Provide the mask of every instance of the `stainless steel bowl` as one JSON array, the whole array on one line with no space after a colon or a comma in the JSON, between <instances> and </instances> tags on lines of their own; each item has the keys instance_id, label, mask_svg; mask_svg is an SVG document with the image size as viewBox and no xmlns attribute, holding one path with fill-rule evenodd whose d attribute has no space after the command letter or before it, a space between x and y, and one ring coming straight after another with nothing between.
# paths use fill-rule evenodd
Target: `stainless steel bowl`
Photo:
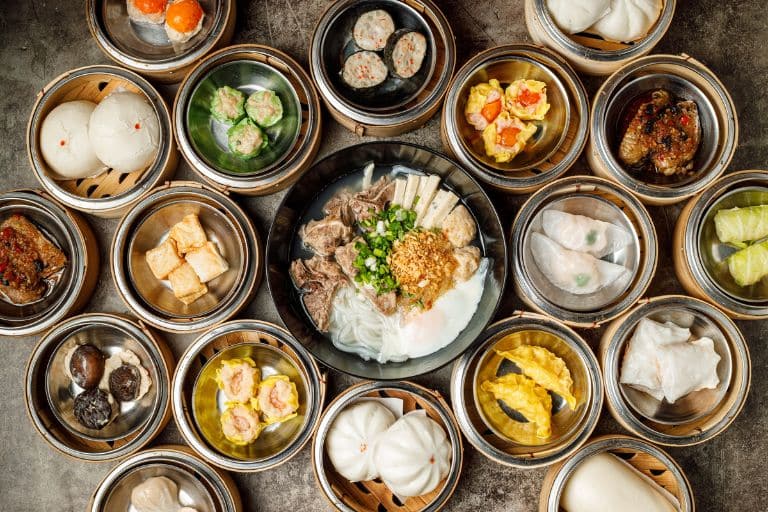
<instances>
[{"instance_id":1,"label":"stainless steel bowl","mask_svg":"<svg viewBox=\"0 0 768 512\"><path fill-rule=\"evenodd\" d=\"M696 283L714 303L722 305L725 309L746 316L761 318L768 317L768 284L763 280L750 287L739 287L730 275L725 259L736 250L730 246L721 243L715 232L713 219L718 210L729 208L768 204L768 179L764 171L745 171L724 176L716 182L700 196L696 198L683 229L683 257L693 276Z\"/></svg>"},{"instance_id":2,"label":"stainless steel bowl","mask_svg":"<svg viewBox=\"0 0 768 512\"><path fill-rule=\"evenodd\" d=\"M645 207L625 189L604 179L588 176L575 176L562 179L543 188L529 199L519 211L513 224L510 238L515 285L522 299L537 310L563 321L570 325L587 326L596 326L617 316L633 305L646 291L654 274L657 258L658 244L654 225ZM562 290L549 281L534 260L530 244L531 232L541 232L541 213L546 210L559 210L574 214L580 214L615 224L633 235L633 240L630 245L604 258L608 261L625 266L630 271L632 278L627 282L615 282L591 294L577 295Z\"/></svg>"},{"instance_id":3,"label":"stainless steel bowl","mask_svg":"<svg viewBox=\"0 0 768 512\"><path fill-rule=\"evenodd\" d=\"M462 431L469 441L485 456L503 465L519 468L532 468L550 465L570 455L588 439L597 424L603 401L602 381L597 360L586 342L572 330L555 320L537 314L519 313L514 316L491 325L481 336L472 350L466 352L454 366L451 382L453 408ZM560 396L553 397L552 437L548 441L537 440L529 444L516 441L502 431L508 418L521 423L523 419L516 412L481 399L477 387L482 379L519 371L496 355L495 349L509 349L524 344L544 346L566 362L574 382L574 394L578 401L577 410L571 410ZM491 406L497 411L486 411Z\"/></svg>"},{"instance_id":4,"label":"stainless steel bowl","mask_svg":"<svg viewBox=\"0 0 768 512\"><path fill-rule=\"evenodd\" d=\"M463 460L463 447L460 430L448 406L438 393L408 381L386 382L363 381L341 393L325 408L312 444L312 462L316 478L325 497L337 510L344 512L353 512L361 510L369 510L354 502L359 498L347 496L345 490L335 482L339 479L360 490L363 497L370 493L362 482L350 483L336 473L326 453L325 443L329 430L339 413L356 401L365 397L391 397L404 399L405 412L417 409L426 409L429 417L438 422L445 431L451 446L451 465L447 478L427 497L419 497L408 499L408 503L404 508L421 512L435 512L442 509L454 493L459 481ZM373 506L378 502L380 511L384 506L380 495L365 499L367 508ZM392 493L381 484L377 484L384 496Z\"/></svg>"},{"instance_id":5,"label":"stainless steel bowl","mask_svg":"<svg viewBox=\"0 0 768 512\"><path fill-rule=\"evenodd\" d=\"M93 461L114 460L134 452L152 440L165 425L170 415L170 375L173 363L169 350L153 334L134 322L109 314L93 313L74 317L59 324L45 334L34 350L27 366L25 400L30 417L36 429L53 447L66 454L82 460ZM83 343L90 343L110 354L124 348L133 351L140 358L142 365L149 373L152 380L150 391L140 401L122 404L119 415L102 431L86 429L77 423L72 413L73 396L80 391L69 380L63 367L64 355L71 346Z\"/></svg>"},{"instance_id":6,"label":"stainless steel bowl","mask_svg":"<svg viewBox=\"0 0 768 512\"><path fill-rule=\"evenodd\" d=\"M461 68L451 83L443 112L442 127L447 145L461 163L480 179L492 185L515 192L528 192L559 177L571 167L586 144L588 123L588 104L586 92L577 75L565 61L548 50L529 45L520 44L496 47L476 55ZM546 83L548 100L551 108L544 121L534 121L540 127L526 149L509 163L499 164L486 155L481 141L477 137L478 132L466 120L464 111L471 87L492 78L498 79L504 85L518 79L536 79Z\"/></svg>"},{"instance_id":7,"label":"stainless steel bowl","mask_svg":"<svg viewBox=\"0 0 768 512\"><path fill-rule=\"evenodd\" d=\"M183 437L198 454L210 463L227 470L241 472L256 472L270 469L290 459L308 442L318 423L325 392L325 383L318 367L306 349L285 330L269 323L253 320L236 320L218 326L206 332L190 345L180 359L173 379L172 394L174 417ZM212 433L218 425L218 404L215 394L203 380L207 367L210 374L210 361L220 361L223 354L231 354L233 358L248 355L270 370L277 369L296 376L300 393L299 416L290 422L272 427L250 447L246 447L233 454L219 438ZM212 400L210 407L195 406L197 393L203 393Z\"/></svg>"},{"instance_id":8,"label":"stainless steel bowl","mask_svg":"<svg viewBox=\"0 0 768 512\"><path fill-rule=\"evenodd\" d=\"M415 2L403 2L396 0L337 0L322 15L316 26L310 45L310 68L321 95L333 109L345 117L366 125L379 126L391 126L412 122L433 110L445 93L456 63L455 45L448 21L435 5L429 0L419 0ZM358 15L373 9L384 9L395 19L397 28L406 27L413 28L423 33L427 39L429 47L421 71L411 79L405 80L389 78L384 85L370 92L355 91L343 85L338 75L343 66L345 56L354 51L350 33Z\"/></svg>"},{"instance_id":9,"label":"stainless steel bowl","mask_svg":"<svg viewBox=\"0 0 768 512\"><path fill-rule=\"evenodd\" d=\"M620 183L648 201L655 203L669 203L682 200L705 189L724 172L735 151L737 138L736 109L729 95L717 78L707 68L686 56L653 55L636 60L622 68L608 78L595 98L590 123L590 164L595 171ZM628 171L618 160L617 153L622 136L620 132L623 118L629 114L626 110L634 100L657 89L666 89L678 97L697 102L702 133L701 143L694 157L694 170L692 174L681 177L668 177L645 174L641 177Z\"/></svg>"},{"instance_id":10,"label":"stainless steel bowl","mask_svg":"<svg viewBox=\"0 0 768 512\"><path fill-rule=\"evenodd\" d=\"M700 300L682 296L663 296L651 299L635 308L609 327L601 348L601 359L607 400L611 413L634 434L657 444L672 446L687 446L702 443L718 435L732 423L742 408L747 396L750 382L751 364L747 345L736 325L720 310ZM619 383L621 367L626 348L638 323L643 317L663 323L670 321L681 327L689 327L694 338L706 336L714 340L714 349L721 358L717 368L719 383L715 389L705 389L688 394L672 404L658 400L632 387Z\"/></svg>"},{"instance_id":11,"label":"stainless steel bowl","mask_svg":"<svg viewBox=\"0 0 768 512\"><path fill-rule=\"evenodd\" d=\"M136 23L129 19L125 0L88 0L86 4L88 27L101 50L109 57L121 65L140 73L148 75L163 81L179 81L183 76L182 71L197 61L221 43L223 39L231 38L235 12L235 2L231 0L198 0L204 12L201 31L186 43L174 44L169 41L163 25Z\"/></svg>"},{"instance_id":12,"label":"stainless steel bowl","mask_svg":"<svg viewBox=\"0 0 768 512\"><path fill-rule=\"evenodd\" d=\"M126 459L112 469L101 482L92 497L87 510L91 512L109 512L120 510L131 512L137 510L131 504L131 492L135 486L152 477L168 477L177 484L179 491L179 499L182 505L195 508L199 512L240 512L242 508L240 497L236 487L229 476L207 464L192 454L188 448L181 446L162 446L143 451Z\"/></svg>"},{"instance_id":13,"label":"stainless steel bowl","mask_svg":"<svg viewBox=\"0 0 768 512\"><path fill-rule=\"evenodd\" d=\"M31 114L26 133L29 158L35 176L46 191L63 204L71 208L104 217L114 217L119 215L174 171L178 160L178 153L174 145L170 113L160 93L145 79L133 72L116 66L94 65L68 71L45 86L39 94ZM43 121L51 110L63 102L80 99L98 102L111 92L125 87L144 96L154 110L159 122L160 142L158 152L154 160L147 169L134 173L119 173L111 169L94 179L56 181L52 178L39 146L39 134Z\"/></svg>"},{"instance_id":14,"label":"stainless steel bowl","mask_svg":"<svg viewBox=\"0 0 768 512\"><path fill-rule=\"evenodd\" d=\"M68 316L76 308L83 305L92 292L98 272L99 254L94 242L95 238L85 222L74 216L44 193L30 190L18 190L0 195L0 223L13 214L21 214L34 223L49 240L60 248L67 258L66 266L59 276L57 281L40 300L30 304L18 305L0 299L0 336L22 336L44 331Z\"/></svg>"},{"instance_id":15,"label":"stainless steel bowl","mask_svg":"<svg viewBox=\"0 0 768 512\"><path fill-rule=\"evenodd\" d=\"M673 495L678 501L677 509L681 512L693 512L695 508L693 491L689 482L679 465L664 451L642 440L624 436L607 436L592 440L569 458L563 465L557 468L553 475L548 475L547 482L551 487L548 492L542 493L539 511L544 512L561 512L560 500L568 480L581 463L591 456L601 453L610 452L621 458L629 456L631 462L634 457L642 456L646 460L643 465L651 465L652 476L670 474L665 478L668 483L665 487L673 487ZM604 482L603 485L610 485L610 482Z\"/></svg>"},{"instance_id":16,"label":"stainless steel bowl","mask_svg":"<svg viewBox=\"0 0 768 512\"><path fill-rule=\"evenodd\" d=\"M191 182L176 182L158 188L134 206L121 221L114 236L111 254L111 264L115 283L122 298L138 316L153 326L173 332L194 332L210 327L231 317L245 305L253 294L260 279L262 259L258 236L250 220L237 204L225 195ZM187 306L176 298L166 282L155 278L145 260L144 254L167 238L170 228L191 212L198 215L209 239L215 242L231 268L208 284L209 293Z\"/></svg>"}]
</instances>

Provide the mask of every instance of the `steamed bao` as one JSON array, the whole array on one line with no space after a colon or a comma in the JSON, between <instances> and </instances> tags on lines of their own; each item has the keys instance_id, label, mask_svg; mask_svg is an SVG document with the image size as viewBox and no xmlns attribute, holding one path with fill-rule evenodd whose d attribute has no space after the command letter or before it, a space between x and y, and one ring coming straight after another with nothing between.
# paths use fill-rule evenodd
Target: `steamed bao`
<instances>
[{"instance_id":1,"label":"steamed bao","mask_svg":"<svg viewBox=\"0 0 768 512\"><path fill-rule=\"evenodd\" d=\"M621 42L635 41L646 36L660 16L663 5L662 0L547 0L547 8L558 27L568 34L574 34L586 31L596 33L608 41Z\"/></svg>"},{"instance_id":2,"label":"steamed bao","mask_svg":"<svg viewBox=\"0 0 768 512\"><path fill-rule=\"evenodd\" d=\"M397 414L380 399L363 399L352 404L339 413L331 425L325 443L325 448L333 466L338 473L352 482L373 480L379 477L397 497L405 498L424 495L434 491L447 476L451 465L451 445L443 428L435 421L428 417L424 410L418 410L402 415L402 399L388 399L390 406L396 401L399 409Z\"/></svg>"},{"instance_id":3,"label":"steamed bao","mask_svg":"<svg viewBox=\"0 0 768 512\"><path fill-rule=\"evenodd\" d=\"M122 90L110 94L98 104L89 101L79 100L62 103L53 109L43 120L40 132L40 145L43 158L55 174L51 178L63 180L81 179L96 176L109 169L124 173L131 173L145 169L153 162L159 150L160 138L159 119L154 109L143 95L128 91Z\"/></svg>"}]
</instances>

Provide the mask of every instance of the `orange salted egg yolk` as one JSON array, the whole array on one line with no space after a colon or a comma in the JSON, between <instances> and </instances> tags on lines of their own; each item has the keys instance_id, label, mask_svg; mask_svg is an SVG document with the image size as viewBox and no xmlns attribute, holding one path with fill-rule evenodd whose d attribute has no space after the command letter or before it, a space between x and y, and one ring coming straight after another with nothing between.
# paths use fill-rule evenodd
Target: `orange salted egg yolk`
<instances>
[{"instance_id":1,"label":"orange salted egg yolk","mask_svg":"<svg viewBox=\"0 0 768 512\"><path fill-rule=\"evenodd\" d=\"M166 9L167 0L133 0L134 5L136 9L146 14L156 14L161 13Z\"/></svg>"},{"instance_id":2,"label":"orange salted egg yolk","mask_svg":"<svg viewBox=\"0 0 768 512\"><path fill-rule=\"evenodd\" d=\"M203 11L197 0L180 0L171 4L168 8L166 15L166 22L170 27L178 32L190 32L196 28L203 15Z\"/></svg>"}]
</instances>

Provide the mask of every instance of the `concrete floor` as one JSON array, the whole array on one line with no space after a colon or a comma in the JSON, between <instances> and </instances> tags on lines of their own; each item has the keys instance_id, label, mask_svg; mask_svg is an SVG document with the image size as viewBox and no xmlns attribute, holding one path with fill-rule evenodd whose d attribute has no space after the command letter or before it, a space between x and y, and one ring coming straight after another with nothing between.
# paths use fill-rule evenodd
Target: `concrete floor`
<instances>
[{"instance_id":1,"label":"concrete floor","mask_svg":"<svg viewBox=\"0 0 768 512\"><path fill-rule=\"evenodd\" d=\"M109 62L92 40L85 22L82 1L0 1L0 127L5 147L0 153L0 190L37 186L26 157L24 131L36 93L61 72L84 65ZM671 53L686 52L710 66L731 92L738 109L741 130L739 146L731 170L765 168L768 156L768 97L763 93L768 74L768 12L762 0L727 1L702 0L680 2L671 29L655 51ZM0 511L81 511L99 481L113 464L88 464L70 460L51 449L33 429L25 413L23 398L23 368L37 338L0 339L0 360L5 368L0 374L0 388L7 392L0 404ZM739 322L751 346L753 366L752 390L743 412L727 432L703 446L669 451L681 464L692 483L699 511L711 512L730 510L755 511L768 510L768 477L764 464L768 435L768 353L762 347L768 336L768 322ZM467 446L460 486L446 509L519 512L536 510L544 470L516 471L491 462ZM327 0L259 0L239 3L236 42L262 43L287 51L306 66L309 36ZM503 0L438 0L452 23L458 42L460 64L476 52L498 44L530 41L523 20L523 2ZM280 469L260 474L235 476L248 511L329 510L314 482L308 448ZM669 234L680 208L651 208L661 240L661 257L650 295L683 292L673 275ZM126 312L113 287L108 268L101 268L101 284L86 311ZM361 140L326 118L320 157ZM241 200L264 235L281 194L263 198ZM265 285L242 317L279 321ZM437 118L424 127L398 138L440 150ZM104 258L117 221L91 218ZM447 393L450 371L449 367L415 380ZM507 226L520 199L495 194ZM173 422L154 443L182 442ZM190 336L167 336L177 357L191 340ZM521 306L511 290L498 317L502 317ZM598 433L623 432L605 412ZM353 379L331 374L331 393L349 385ZM177 178L195 178L184 162L177 172ZM594 93L600 80L587 78L586 85ZM589 173L583 160L576 165L574 173ZM583 332L594 346L599 332ZM167 88L167 100L172 100L173 88Z\"/></svg>"}]
</instances>

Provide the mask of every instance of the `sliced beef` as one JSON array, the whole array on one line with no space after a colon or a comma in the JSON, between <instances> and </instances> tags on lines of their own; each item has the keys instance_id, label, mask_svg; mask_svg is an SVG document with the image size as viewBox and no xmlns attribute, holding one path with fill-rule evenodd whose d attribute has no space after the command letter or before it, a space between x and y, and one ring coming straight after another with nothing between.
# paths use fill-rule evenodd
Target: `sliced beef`
<instances>
[{"instance_id":1,"label":"sliced beef","mask_svg":"<svg viewBox=\"0 0 768 512\"><path fill-rule=\"evenodd\" d=\"M338 217L327 216L320 220L312 220L302 227L299 233L303 242L317 254L325 257L333 255L335 248L350 241L353 235L353 229L347 225Z\"/></svg>"},{"instance_id":2,"label":"sliced beef","mask_svg":"<svg viewBox=\"0 0 768 512\"><path fill-rule=\"evenodd\" d=\"M345 190L343 190L332 197L325 205L323 209L323 213L328 216L340 219L346 225L351 226L354 222L354 216L349 206L349 202L352 197L350 193Z\"/></svg>"},{"instance_id":3,"label":"sliced beef","mask_svg":"<svg viewBox=\"0 0 768 512\"><path fill-rule=\"evenodd\" d=\"M363 288L363 292L369 299L374 306L381 312L386 315L389 315L395 313L397 306L397 298L396 293L392 291L381 294L377 294L373 289L365 287Z\"/></svg>"},{"instance_id":4,"label":"sliced beef","mask_svg":"<svg viewBox=\"0 0 768 512\"><path fill-rule=\"evenodd\" d=\"M306 292L302 296L302 300L313 321L321 332L327 332L334 295L337 289L341 286L346 285L348 281L340 266L335 262L316 255L307 261L298 259L292 262L290 268L290 274L296 285Z\"/></svg>"},{"instance_id":5,"label":"sliced beef","mask_svg":"<svg viewBox=\"0 0 768 512\"><path fill-rule=\"evenodd\" d=\"M359 251L355 248L356 244L364 241L361 237L357 237L347 244L336 248L334 255L335 255L335 259L343 271L350 279L354 279L358 273L358 269L353 265L359 253Z\"/></svg>"},{"instance_id":6,"label":"sliced beef","mask_svg":"<svg viewBox=\"0 0 768 512\"><path fill-rule=\"evenodd\" d=\"M353 213L355 218L359 222L368 219L374 214L383 210L392 199L394 195L395 183L387 177L383 176L369 188L353 195L349 201L349 207Z\"/></svg>"}]
</instances>

